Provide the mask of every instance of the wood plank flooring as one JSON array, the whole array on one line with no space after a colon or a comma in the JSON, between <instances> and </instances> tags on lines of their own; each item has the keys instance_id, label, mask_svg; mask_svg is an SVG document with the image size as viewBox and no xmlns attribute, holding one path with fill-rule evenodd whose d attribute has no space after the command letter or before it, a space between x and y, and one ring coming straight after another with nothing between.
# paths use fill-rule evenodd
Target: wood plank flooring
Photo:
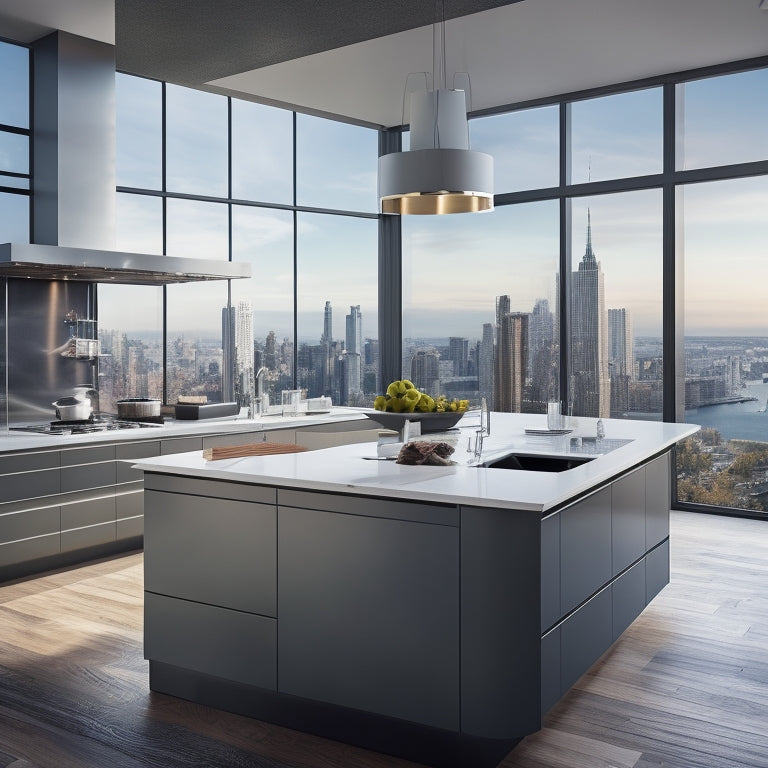
<instances>
[{"instance_id":1,"label":"wood plank flooring","mask_svg":"<svg viewBox=\"0 0 768 768\"><path fill-rule=\"evenodd\" d=\"M527 738L500 765L508 768L768 768L768 522L672 512L672 582L633 625L549 714L541 731ZM142 650L142 555L137 553L0 587L0 768L182 768L413 768L415 764L149 692Z\"/></svg>"}]
</instances>

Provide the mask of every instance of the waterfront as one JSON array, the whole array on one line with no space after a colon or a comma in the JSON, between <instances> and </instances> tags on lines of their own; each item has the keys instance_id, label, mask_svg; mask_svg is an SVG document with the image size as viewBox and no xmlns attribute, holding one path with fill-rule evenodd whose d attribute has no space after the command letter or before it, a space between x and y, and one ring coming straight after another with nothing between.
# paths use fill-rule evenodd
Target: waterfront
<instances>
[{"instance_id":1,"label":"waterfront","mask_svg":"<svg viewBox=\"0 0 768 768\"><path fill-rule=\"evenodd\" d=\"M768 413L765 409L768 398L768 384L760 381L745 382L747 386L740 394L757 397L757 400L739 403L731 403L686 410L686 422L695 423L718 430L724 439L734 438L768 442Z\"/></svg>"}]
</instances>

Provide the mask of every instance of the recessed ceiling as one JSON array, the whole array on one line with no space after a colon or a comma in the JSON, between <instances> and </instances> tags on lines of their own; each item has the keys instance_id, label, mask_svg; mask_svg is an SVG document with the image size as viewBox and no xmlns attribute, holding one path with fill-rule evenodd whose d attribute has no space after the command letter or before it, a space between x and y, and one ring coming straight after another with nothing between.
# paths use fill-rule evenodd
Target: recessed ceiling
<instances>
[{"instance_id":1,"label":"recessed ceiling","mask_svg":"<svg viewBox=\"0 0 768 768\"><path fill-rule=\"evenodd\" d=\"M327 114L372 125L397 126L402 120L404 92L408 73L432 72L432 23L439 12L438 4L425 0L275 0L268 2L241 0L0 0L0 37L27 43L57 28L110 43L114 35L119 70L316 114ZM768 56L768 12L759 9L761 0L526 0L512 3L496 0L445 0L447 72L468 71L471 75L472 109L484 109L716 64Z\"/></svg>"}]
</instances>

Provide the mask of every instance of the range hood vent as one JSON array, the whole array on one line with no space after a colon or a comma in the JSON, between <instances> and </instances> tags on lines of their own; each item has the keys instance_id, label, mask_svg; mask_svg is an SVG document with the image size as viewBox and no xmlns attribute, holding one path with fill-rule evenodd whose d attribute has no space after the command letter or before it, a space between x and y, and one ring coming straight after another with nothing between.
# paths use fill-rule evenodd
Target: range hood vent
<instances>
[{"instance_id":1,"label":"range hood vent","mask_svg":"<svg viewBox=\"0 0 768 768\"><path fill-rule=\"evenodd\" d=\"M215 280L247 278L251 276L251 268L249 264L207 259L164 256L46 245L6 243L0 245L0 276L49 280L71 280L91 282L121 284L154 285Z\"/></svg>"}]
</instances>

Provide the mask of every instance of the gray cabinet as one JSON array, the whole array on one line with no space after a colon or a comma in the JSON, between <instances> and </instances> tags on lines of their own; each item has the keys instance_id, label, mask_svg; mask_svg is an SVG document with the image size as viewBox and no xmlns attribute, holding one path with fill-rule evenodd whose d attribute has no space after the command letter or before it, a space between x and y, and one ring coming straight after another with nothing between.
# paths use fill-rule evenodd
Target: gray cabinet
<instances>
[{"instance_id":1,"label":"gray cabinet","mask_svg":"<svg viewBox=\"0 0 768 768\"><path fill-rule=\"evenodd\" d=\"M646 559L646 570L645 574L646 580L646 605L669 583L670 575L670 558L669 541L666 540L659 545L647 554Z\"/></svg>"},{"instance_id":2,"label":"gray cabinet","mask_svg":"<svg viewBox=\"0 0 768 768\"><path fill-rule=\"evenodd\" d=\"M615 481L611 486L612 540L612 575L615 576L642 557L645 551L646 509L646 469L642 467Z\"/></svg>"},{"instance_id":3,"label":"gray cabinet","mask_svg":"<svg viewBox=\"0 0 768 768\"><path fill-rule=\"evenodd\" d=\"M280 692L455 731L459 726L459 532L457 527L280 506L278 510L278 679Z\"/></svg>"},{"instance_id":4,"label":"gray cabinet","mask_svg":"<svg viewBox=\"0 0 768 768\"><path fill-rule=\"evenodd\" d=\"M646 469L646 549L650 549L669 537L669 514L671 498L671 453L665 453L647 464Z\"/></svg>"},{"instance_id":5,"label":"gray cabinet","mask_svg":"<svg viewBox=\"0 0 768 768\"><path fill-rule=\"evenodd\" d=\"M58 467L54 469L41 469L10 474L3 476L0 481L0 503L10 502L25 499L35 499L60 494L60 471Z\"/></svg>"},{"instance_id":6,"label":"gray cabinet","mask_svg":"<svg viewBox=\"0 0 768 768\"><path fill-rule=\"evenodd\" d=\"M46 506L32 509L26 509L0 514L0 544L54 533L58 534L60 530L60 506Z\"/></svg>"},{"instance_id":7,"label":"gray cabinet","mask_svg":"<svg viewBox=\"0 0 768 768\"><path fill-rule=\"evenodd\" d=\"M145 658L243 684L271 690L276 689L276 620L205 604L172 598L147 592L144 600L145 620L144 648Z\"/></svg>"},{"instance_id":8,"label":"gray cabinet","mask_svg":"<svg viewBox=\"0 0 768 768\"><path fill-rule=\"evenodd\" d=\"M588 496L565 509L560 513L561 571L561 615L566 614L598 590L610 580L612 567L611 508L611 487L606 487Z\"/></svg>"},{"instance_id":9,"label":"gray cabinet","mask_svg":"<svg viewBox=\"0 0 768 768\"><path fill-rule=\"evenodd\" d=\"M145 490L145 589L150 592L273 617L276 613L276 506L222 498L150 490ZM209 483L215 493L216 483Z\"/></svg>"},{"instance_id":10,"label":"gray cabinet","mask_svg":"<svg viewBox=\"0 0 768 768\"><path fill-rule=\"evenodd\" d=\"M132 463L141 459L159 456L161 452L161 442L156 440L132 443L120 444L115 445L117 462L116 473L116 480L118 484L141 481L143 480L143 471L132 468Z\"/></svg>"},{"instance_id":11,"label":"gray cabinet","mask_svg":"<svg viewBox=\"0 0 768 768\"><path fill-rule=\"evenodd\" d=\"M556 513L544 518L541 523L541 632L554 625L562 615L560 604L561 574L560 569L561 558L560 549L560 514Z\"/></svg>"},{"instance_id":12,"label":"gray cabinet","mask_svg":"<svg viewBox=\"0 0 768 768\"><path fill-rule=\"evenodd\" d=\"M639 615L647 604L646 595L646 559L641 559L614 581L611 586L612 592L612 630L613 640L617 639Z\"/></svg>"},{"instance_id":13,"label":"gray cabinet","mask_svg":"<svg viewBox=\"0 0 768 768\"><path fill-rule=\"evenodd\" d=\"M198 450L202 450L203 444L203 438L199 437L188 437L168 438L161 440L161 455L167 455Z\"/></svg>"}]
</instances>

